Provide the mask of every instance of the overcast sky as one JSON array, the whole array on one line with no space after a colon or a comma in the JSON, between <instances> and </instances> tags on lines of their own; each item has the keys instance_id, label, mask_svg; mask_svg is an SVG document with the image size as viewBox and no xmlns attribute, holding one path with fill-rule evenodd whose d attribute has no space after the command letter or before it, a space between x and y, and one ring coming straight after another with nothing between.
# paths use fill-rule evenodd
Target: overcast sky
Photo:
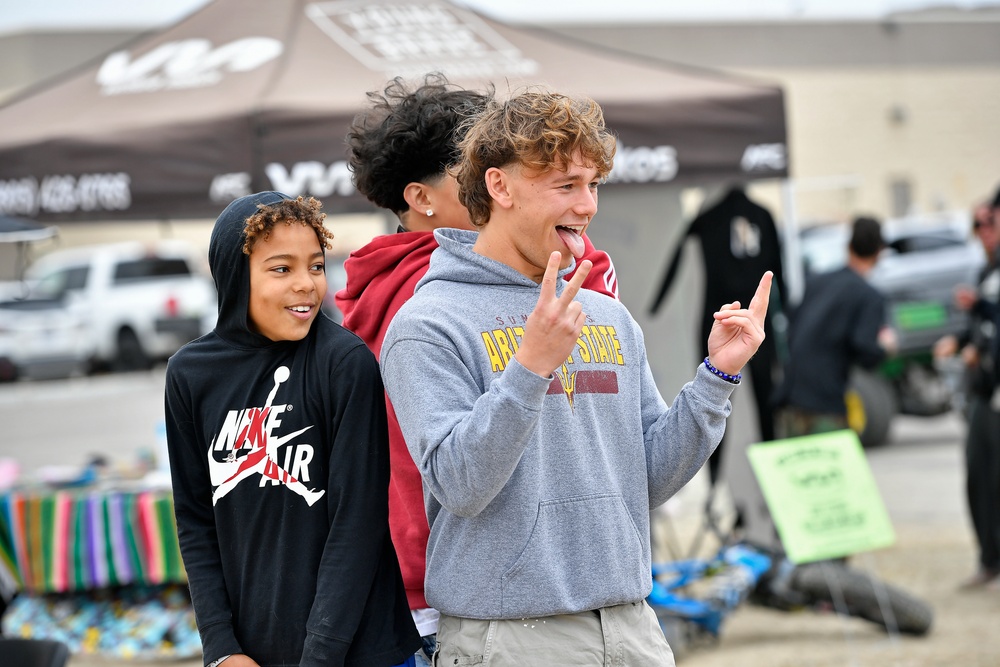
<instances>
[{"instance_id":1,"label":"overcast sky","mask_svg":"<svg viewBox=\"0 0 1000 667\"><path fill-rule=\"evenodd\" d=\"M612 2L605 0L455 0L496 18L513 22L554 21L566 22L621 21L640 19L664 19L677 20L720 19L735 20L778 19L877 18L891 12L923 7L947 5L968 8L985 5L1000 6L1000 0L616 0ZM204 4L207 0L1 0L0 34L42 28L150 28L169 24Z\"/></svg>"}]
</instances>

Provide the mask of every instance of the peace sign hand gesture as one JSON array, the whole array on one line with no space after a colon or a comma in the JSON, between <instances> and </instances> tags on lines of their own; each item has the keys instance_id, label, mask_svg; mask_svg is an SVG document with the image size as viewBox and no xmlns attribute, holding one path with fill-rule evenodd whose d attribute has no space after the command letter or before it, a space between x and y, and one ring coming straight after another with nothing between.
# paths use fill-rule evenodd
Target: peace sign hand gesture
<instances>
[{"instance_id":1,"label":"peace sign hand gesture","mask_svg":"<svg viewBox=\"0 0 1000 667\"><path fill-rule=\"evenodd\" d=\"M550 255L542 280L540 296L534 309L527 319L521 343L514 356L523 367L542 377L549 377L569 356L581 333L586 317L582 309L582 304L574 300L593 265L589 260L583 260L560 296L556 297L556 284L561 256L557 250Z\"/></svg>"},{"instance_id":2,"label":"peace sign hand gesture","mask_svg":"<svg viewBox=\"0 0 1000 667\"><path fill-rule=\"evenodd\" d=\"M707 343L710 364L727 374L736 375L756 352L765 337L763 326L769 302L770 291L773 275L771 271L766 271L762 278L748 308L741 310L739 301L723 305L721 309L713 315L715 319Z\"/></svg>"}]
</instances>

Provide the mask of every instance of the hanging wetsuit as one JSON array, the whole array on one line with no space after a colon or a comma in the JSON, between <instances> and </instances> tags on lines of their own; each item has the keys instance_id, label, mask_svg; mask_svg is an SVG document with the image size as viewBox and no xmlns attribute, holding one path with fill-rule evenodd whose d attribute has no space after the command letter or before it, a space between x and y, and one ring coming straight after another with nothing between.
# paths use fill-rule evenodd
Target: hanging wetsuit
<instances>
[{"instance_id":1,"label":"hanging wetsuit","mask_svg":"<svg viewBox=\"0 0 1000 667\"><path fill-rule=\"evenodd\" d=\"M649 311L654 315L662 303L678 270L685 241L690 236L698 237L701 243L706 278L700 339L700 361L707 353L707 341L714 319L713 315L723 304L738 300L743 308L748 307L763 273L769 269L774 273L773 283L778 289L778 300L772 297L770 311L776 312L775 304L787 304L781 256L781 247L774 221L768 210L750 200L741 187L734 187L716 204L695 218L678 244L659 290ZM771 316L765 319L765 340L749 364L762 441L774 440L773 415L770 400L773 384L772 373L776 358L776 349ZM709 460L709 471L713 482L717 479L722 443Z\"/></svg>"}]
</instances>

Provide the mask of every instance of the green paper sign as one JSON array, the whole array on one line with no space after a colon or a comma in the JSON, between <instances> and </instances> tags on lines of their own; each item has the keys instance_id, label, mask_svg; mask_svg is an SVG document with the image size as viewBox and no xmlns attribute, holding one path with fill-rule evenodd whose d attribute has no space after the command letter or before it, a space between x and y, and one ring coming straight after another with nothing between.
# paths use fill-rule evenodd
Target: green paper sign
<instances>
[{"instance_id":1,"label":"green paper sign","mask_svg":"<svg viewBox=\"0 0 1000 667\"><path fill-rule=\"evenodd\" d=\"M748 447L747 454L788 557L794 564L841 557L891 545L895 539L892 526L857 436L852 430L834 432L755 444Z\"/></svg>"}]
</instances>

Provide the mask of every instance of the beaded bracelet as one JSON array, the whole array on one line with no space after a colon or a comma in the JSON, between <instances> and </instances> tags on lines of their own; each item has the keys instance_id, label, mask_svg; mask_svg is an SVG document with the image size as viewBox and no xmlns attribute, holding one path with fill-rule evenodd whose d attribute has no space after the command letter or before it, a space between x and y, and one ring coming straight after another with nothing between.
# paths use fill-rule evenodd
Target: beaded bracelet
<instances>
[{"instance_id":1,"label":"beaded bracelet","mask_svg":"<svg viewBox=\"0 0 1000 667\"><path fill-rule=\"evenodd\" d=\"M733 384L740 384L742 377L741 373L737 373L736 375L730 375L718 369L711 364L708 356L704 360L705 367L713 374Z\"/></svg>"}]
</instances>

